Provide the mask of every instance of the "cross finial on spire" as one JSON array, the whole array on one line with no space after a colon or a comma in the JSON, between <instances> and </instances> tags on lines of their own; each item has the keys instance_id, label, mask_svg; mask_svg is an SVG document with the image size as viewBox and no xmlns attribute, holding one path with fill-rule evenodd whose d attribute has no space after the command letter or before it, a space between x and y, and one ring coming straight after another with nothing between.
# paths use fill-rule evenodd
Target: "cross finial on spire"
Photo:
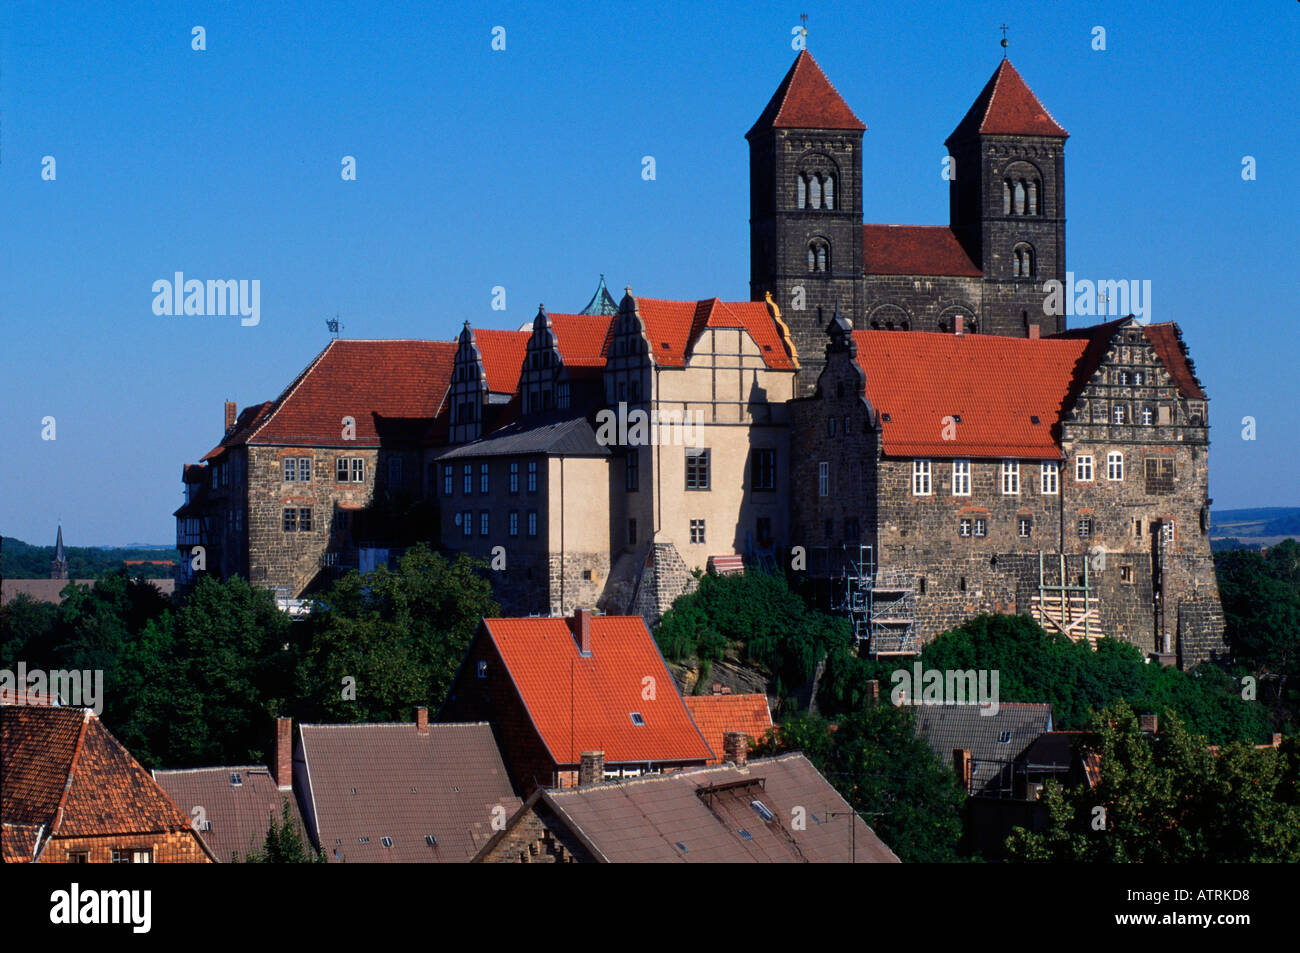
<instances>
[{"instance_id":1,"label":"cross finial on spire","mask_svg":"<svg viewBox=\"0 0 1300 953\"><path fill-rule=\"evenodd\" d=\"M1009 42L1006 36L1008 28L1005 22L1001 27L1002 37L1000 44L1003 49L1004 60L1007 58L1007 47L1009 46Z\"/></svg>"}]
</instances>

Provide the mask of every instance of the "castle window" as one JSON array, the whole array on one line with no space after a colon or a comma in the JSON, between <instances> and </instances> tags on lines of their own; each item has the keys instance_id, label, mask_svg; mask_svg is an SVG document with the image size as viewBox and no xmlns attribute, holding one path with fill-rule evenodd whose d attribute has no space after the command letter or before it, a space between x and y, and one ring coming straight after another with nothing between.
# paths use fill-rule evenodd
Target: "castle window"
<instances>
[{"instance_id":1,"label":"castle window","mask_svg":"<svg viewBox=\"0 0 1300 953\"><path fill-rule=\"evenodd\" d=\"M1151 407L1144 407L1142 410L1142 423L1146 426L1151 426L1153 422L1153 413Z\"/></svg>"},{"instance_id":2,"label":"castle window","mask_svg":"<svg viewBox=\"0 0 1300 953\"><path fill-rule=\"evenodd\" d=\"M974 536L979 537L985 537L987 534L987 521L983 518L976 518L974 521Z\"/></svg>"},{"instance_id":3,"label":"castle window","mask_svg":"<svg viewBox=\"0 0 1300 953\"><path fill-rule=\"evenodd\" d=\"M510 494L518 494L519 490L519 465L518 461L510 461L508 469L508 485Z\"/></svg>"},{"instance_id":4,"label":"castle window","mask_svg":"<svg viewBox=\"0 0 1300 953\"><path fill-rule=\"evenodd\" d=\"M473 510L465 510L460 515L460 523L462 530L462 535L468 537L472 535L473 514Z\"/></svg>"},{"instance_id":5,"label":"castle window","mask_svg":"<svg viewBox=\"0 0 1300 953\"><path fill-rule=\"evenodd\" d=\"M834 210L834 180L832 176L828 175L823 178L823 204L825 209L830 210Z\"/></svg>"},{"instance_id":6,"label":"castle window","mask_svg":"<svg viewBox=\"0 0 1300 953\"><path fill-rule=\"evenodd\" d=\"M807 254L807 263L808 271L811 272L815 271L816 259L816 254L814 249L810 244Z\"/></svg>"},{"instance_id":7,"label":"castle window","mask_svg":"<svg viewBox=\"0 0 1300 953\"><path fill-rule=\"evenodd\" d=\"M1076 458L1076 482L1091 482L1093 479L1093 457L1090 455L1078 455Z\"/></svg>"},{"instance_id":8,"label":"castle window","mask_svg":"<svg viewBox=\"0 0 1300 953\"><path fill-rule=\"evenodd\" d=\"M1019 495L1019 461L1003 461L1001 465L1001 491L1003 495Z\"/></svg>"},{"instance_id":9,"label":"castle window","mask_svg":"<svg viewBox=\"0 0 1300 953\"><path fill-rule=\"evenodd\" d=\"M480 464L480 494L488 494L490 485L490 474L489 465L486 461Z\"/></svg>"},{"instance_id":10,"label":"castle window","mask_svg":"<svg viewBox=\"0 0 1300 953\"><path fill-rule=\"evenodd\" d=\"M1039 189L1037 180L1031 180L1028 184L1028 215L1035 216L1039 214L1038 205L1038 195Z\"/></svg>"},{"instance_id":11,"label":"castle window","mask_svg":"<svg viewBox=\"0 0 1300 953\"><path fill-rule=\"evenodd\" d=\"M403 485L403 475L402 458L394 456L388 459L388 478L390 485L399 486Z\"/></svg>"},{"instance_id":12,"label":"castle window","mask_svg":"<svg viewBox=\"0 0 1300 953\"><path fill-rule=\"evenodd\" d=\"M351 463L352 482L365 483L365 463L364 458L352 458Z\"/></svg>"},{"instance_id":13,"label":"castle window","mask_svg":"<svg viewBox=\"0 0 1300 953\"><path fill-rule=\"evenodd\" d=\"M527 533L528 537L536 537L538 534L538 515L536 510L529 510L527 516Z\"/></svg>"},{"instance_id":14,"label":"castle window","mask_svg":"<svg viewBox=\"0 0 1300 953\"><path fill-rule=\"evenodd\" d=\"M519 532L519 515L517 510L511 510L508 514L508 533L510 537L517 537Z\"/></svg>"},{"instance_id":15,"label":"castle window","mask_svg":"<svg viewBox=\"0 0 1300 953\"><path fill-rule=\"evenodd\" d=\"M1078 520L1077 529L1079 538L1088 538L1092 536L1093 528L1093 522L1091 517L1082 517Z\"/></svg>"},{"instance_id":16,"label":"castle window","mask_svg":"<svg viewBox=\"0 0 1300 953\"><path fill-rule=\"evenodd\" d=\"M480 536L485 536L489 535L490 523L490 511L486 510L480 510L480 527L479 532Z\"/></svg>"},{"instance_id":17,"label":"castle window","mask_svg":"<svg viewBox=\"0 0 1300 953\"><path fill-rule=\"evenodd\" d=\"M570 402L570 386L568 382L562 382L557 385L557 406L561 409L568 409Z\"/></svg>"},{"instance_id":18,"label":"castle window","mask_svg":"<svg viewBox=\"0 0 1300 953\"><path fill-rule=\"evenodd\" d=\"M827 428L828 436L834 437L835 433L835 419L833 416L827 418Z\"/></svg>"},{"instance_id":19,"label":"castle window","mask_svg":"<svg viewBox=\"0 0 1300 953\"><path fill-rule=\"evenodd\" d=\"M690 520L690 542L693 544L701 544L705 543L705 520L701 519L696 520Z\"/></svg>"},{"instance_id":20,"label":"castle window","mask_svg":"<svg viewBox=\"0 0 1300 953\"><path fill-rule=\"evenodd\" d=\"M829 462L818 462L818 496L824 498L829 496Z\"/></svg>"},{"instance_id":21,"label":"castle window","mask_svg":"<svg viewBox=\"0 0 1300 953\"><path fill-rule=\"evenodd\" d=\"M964 518L959 521L959 537L970 537L972 532L972 522L969 518Z\"/></svg>"},{"instance_id":22,"label":"castle window","mask_svg":"<svg viewBox=\"0 0 1300 953\"><path fill-rule=\"evenodd\" d=\"M1122 386L1128 386L1130 382L1129 375L1127 371L1121 371L1119 375L1119 384Z\"/></svg>"},{"instance_id":23,"label":"castle window","mask_svg":"<svg viewBox=\"0 0 1300 953\"><path fill-rule=\"evenodd\" d=\"M296 477L297 471L295 458L286 458L284 461L284 481L288 482L292 482L296 481Z\"/></svg>"},{"instance_id":24,"label":"castle window","mask_svg":"<svg viewBox=\"0 0 1300 953\"><path fill-rule=\"evenodd\" d=\"M448 497L453 494L454 480L454 469L452 465L444 465L443 470L443 495Z\"/></svg>"},{"instance_id":25,"label":"castle window","mask_svg":"<svg viewBox=\"0 0 1300 953\"><path fill-rule=\"evenodd\" d=\"M1059 491L1059 464L1052 462L1042 462L1040 476L1040 492L1045 495L1056 495Z\"/></svg>"},{"instance_id":26,"label":"castle window","mask_svg":"<svg viewBox=\"0 0 1300 953\"><path fill-rule=\"evenodd\" d=\"M1107 472L1108 480L1113 481L1122 481L1124 473L1123 453L1118 452L1110 452L1107 458Z\"/></svg>"},{"instance_id":27,"label":"castle window","mask_svg":"<svg viewBox=\"0 0 1300 953\"><path fill-rule=\"evenodd\" d=\"M297 529L297 508L284 508L282 513L283 523L283 532L295 532Z\"/></svg>"},{"instance_id":28,"label":"castle window","mask_svg":"<svg viewBox=\"0 0 1300 953\"><path fill-rule=\"evenodd\" d=\"M817 209L821 208L821 182L819 178L815 173L808 176L809 182L809 206L813 209Z\"/></svg>"},{"instance_id":29,"label":"castle window","mask_svg":"<svg viewBox=\"0 0 1300 953\"><path fill-rule=\"evenodd\" d=\"M801 173L796 176L797 188L797 208L802 209L807 208L807 187L805 179Z\"/></svg>"},{"instance_id":30,"label":"castle window","mask_svg":"<svg viewBox=\"0 0 1300 953\"><path fill-rule=\"evenodd\" d=\"M1120 578L1122 583L1132 583L1133 581L1132 565L1122 565L1120 568Z\"/></svg>"},{"instance_id":31,"label":"castle window","mask_svg":"<svg viewBox=\"0 0 1300 953\"><path fill-rule=\"evenodd\" d=\"M826 272L829 268L829 245L823 240L814 240L809 244L808 257L809 272Z\"/></svg>"},{"instance_id":32,"label":"castle window","mask_svg":"<svg viewBox=\"0 0 1300 953\"><path fill-rule=\"evenodd\" d=\"M1175 460L1171 457L1146 457L1145 464L1145 490L1148 495L1166 495L1172 493L1174 489L1175 474Z\"/></svg>"},{"instance_id":33,"label":"castle window","mask_svg":"<svg viewBox=\"0 0 1300 953\"><path fill-rule=\"evenodd\" d=\"M1030 538L1032 526L1032 517L1028 516L1020 516L1017 520L1018 537L1023 538Z\"/></svg>"},{"instance_id":34,"label":"castle window","mask_svg":"<svg viewBox=\"0 0 1300 953\"><path fill-rule=\"evenodd\" d=\"M528 462L527 469L527 492L531 494L537 492L537 482L538 468L537 461L533 460Z\"/></svg>"},{"instance_id":35,"label":"castle window","mask_svg":"<svg viewBox=\"0 0 1300 953\"><path fill-rule=\"evenodd\" d=\"M463 476L462 491L464 495L471 495L473 492L473 469L472 464L463 464Z\"/></svg>"},{"instance_id":36,"label":"castle window","mask_svg":"<svg viewBox=\"0 0 1300 953\"><path fill-rule=\"evenodd\" d=\"M1023 180L1016 180L1013 187L1014 193L1014 212L1017 216L1025 214L1025 184Z\"/></svg>"},{"instance_id":37,"label":"castle window","mask_svg":"<svg viewBox=\"0 0 1300 953\"><path fill-rule=\"evenodd\" d=\"M957 496L971 496L971 464L969 460L955 460L953 464L952 481L952 495Z\"/></svg>"},{"instance_id":38,"label":"castle window","mask_svg":"<svg viewBox=\"0 0 1300 953\"><path fill-rule=\"evenodd\" d=\"M1175 525L1172 519L1166 518L1161 521L1161 530L1162 542L1166 545L1172 545L1175 540Z\"/></svg>"},{"instance_id":39,"label":"castle window","mask_svg":"<svg viewBox=\"0 0 1300 953\"><path fill-rule=\"evenodd\" d=\"M635 491L639 489L639 452L636 450L629 450L625 457L625 489L629 491Z\"/></svg>"},{"instance_id":40,"label":"castle window","mask_svg":"<svg viewBox=\"0 0 1300 953\"><path fill-rule=\"evenodd\" d=\"M751 478L753 490L773 490L775 486L776 450L771 449L758 448L752 451Z\"/></svg>"},{"instance_id":41,"label":"castle window","mask_svg":"<svg viewBox=\"0 0 1300 953\"><path fill-rule=\"evenodd\" d=\"M1010 215L1011 211L1012 193L1010 180L1003 180L1003 215Z\"/></svg>"},{"instance_id":42,"label":"castle window","mask_svg":"<svg viewBox=\"0 0 1300 953\"><path fill-rule=\"evenodd\" d=\"M628 545L634 545L637 543L637 520L633 518L628 520Z\"/></svg>"},{"instance_id":43,"label":"castle window","mask_svg":"<svg viewBox=\"0 0 1300 953\"><path fill-rule=\"evenodd\" d=\"M930 460L926 459L913 460L912 495L925 496L931 495L932 490L931 475L932 466Z\"/></svg>"},{"instance_id":44,"label":"castle window","mask_svg":"<svg viewBox=\"0 0 1300 953\"><path fill-rule=\"evenodd\" d=\"M1142 386L1144 382L1143 375L1141 371L1136 371L1133 375L1133 382L1135 386Z\"/></svg>"},{"instance_id":45,"label":"castle window","mask_svg":"<svg viewBox=\"0 0 1300 953\"><path fill-rule=\"evenodd\" d=\"M1033 249L1029 246L1021 243L1013 248L1013 277L1025 278L1034 276L1036 272L1036 266Z\"/></svg>"},{"instance_id":46,"label":"castle window","mask_svg":"<svg viewBox=\"0 0 1300 953\"><path fill-rule=\"evenodd\" d=\"M1113 407L1112 418L1114 424L1121 425L1125 423L1126 419L1125 409L1123 405L1118 405L1118 404Z\"/></svg>"},{"instance_id":47,"label":"castle window","mask_svg":"<svg viewBox=\"0 0 1300 953\"><path fill-rule=\"evenodd\" d=\"M686 490L708 490L710 486L709 461L709 449L687 448L685 460L686 478Z\"/></svg>"}]
</instances>

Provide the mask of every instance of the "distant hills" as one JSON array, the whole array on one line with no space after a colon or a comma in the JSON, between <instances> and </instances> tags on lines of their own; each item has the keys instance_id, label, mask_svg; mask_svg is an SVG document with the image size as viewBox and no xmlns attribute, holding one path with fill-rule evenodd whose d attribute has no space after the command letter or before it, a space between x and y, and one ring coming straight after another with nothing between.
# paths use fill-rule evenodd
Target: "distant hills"
<instances>
[{"instance_id":1,"label":"distant hills","mask_svg":"<svg viewBox=\"0 0 1300 953\"><path fill-rule=\"evenodd\" d=\"M1266 507L1211 511L1211 541L1214 549L1256 548L1273 545L1287 538L1300 538L1300 507Z\"/></svg>"},{"instance_id":2,"label":"distant hills","mask_svg":"<svg viewBox=\"0 0 1300 953\"><path fill-rule=\"evenodd\" d=\"M126 562L140 562L141 565L126 566L132 576L142 575L147 578L170 578L172 574L170 563L176 559L175 546L132 544L125 547L87 547L65 546L65 553L69 563L69 577L76 579L98 578L103 574L122 568ZM7 579L48 578L54 551L54 546L34 546L12 537L4 537L0 555L0 575ZM158 560L165 560L169 565L155 565Z\"/></svg>"}]
</instances>

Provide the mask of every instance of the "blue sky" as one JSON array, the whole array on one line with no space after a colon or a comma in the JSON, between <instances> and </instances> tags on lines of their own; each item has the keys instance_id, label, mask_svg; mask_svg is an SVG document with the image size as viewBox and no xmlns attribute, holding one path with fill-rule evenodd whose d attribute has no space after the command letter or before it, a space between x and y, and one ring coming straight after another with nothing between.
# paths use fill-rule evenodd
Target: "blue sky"
<instances>
[{"instance_id":1,"label":"blue sky","mask_svg":"<svg viewBox=\"0 0 1300 953\"><path fill-rule=\"evenodd\" d=\"M999 25L1008 24L1012 62L1067 131L1067 264L1079 277L1151 279L1154 321L1178 320L1212 402L1211 492L1217 507L1300 505L1294 378L1300 356L1296 242L1300 3L1253 2L1217 9L1098 3L1003 3L701 4L696 10L652 3L496 5L488 13L437 4L73 4L9 1L0 12L0 535L47 543L60 516L70 545L171 541L183 462L196 460L220 438L222 402L271 400L328 341L323 318L340 313L347 337L451 337L462 323L515 328L543 303L556 312L581 308L604 271L611 287L664 298L748 298L748 164L744 136L793 60L790 31L809 12L809 49L864 123L865 219L871 223L947 223L942 144L999 62ZM151 283L179 271L190 277L260 279L261 323L245 328L236 317L156 317ZM342 156L356 156L357 181L341 180ZM506 287L506 312L491 310L491 288ZM206 28L206 51L191 50L192 26ZM491 29L506 27L506 51L491 50ZM657 179L641 179L643 155L656 157ZM1256 157L1257 180L1242 181L1242 158ZM1242 417L1256 419L1257 440L1241 440ZM1093 26L1106 28L1106 51L1092 50ZM43 417L56 418L56 440L41 440ZM45 155L55 157L56 180L41 179Z\"/></svg>"}]
</instances>

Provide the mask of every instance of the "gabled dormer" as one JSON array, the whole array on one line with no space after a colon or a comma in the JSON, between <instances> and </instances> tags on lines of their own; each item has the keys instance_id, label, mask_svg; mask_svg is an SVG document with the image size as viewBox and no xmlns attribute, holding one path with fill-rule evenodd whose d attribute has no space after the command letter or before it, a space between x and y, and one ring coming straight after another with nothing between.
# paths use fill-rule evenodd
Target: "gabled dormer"
<instances>
[{"instance_id":1,"label":"gabled dormer","mask_svg":"<svg viewBox=\"0 0 1300 953\"><path fill-rule=\"evenodd\" d=\"M449 443L456 444L470 442L482 436L484 407L489 398L489 387L482 354L478 347L474 331L467 320L458 338L458 348L454 360L452 378L447 399L451 414Z\"/></svg>"},{"instance_id":2,"label":"gabled dormer","mask_svg":"<svg viewBox=\"0 0 1300 953\"><path fill-rule=\"evenodd\" d=\"M539 310L534 320L520 379L520 391L523 414L529 415L570 408L571 402L571 383L550 318L543 306L539 304Z\"/></svg>"},{"instance_id":3,"label":"gabled dormer","mask_svg":"<svg viewBox=\"0 0 1300 953\"><path fill-rule=\"evenodd\" d=\"M632 296L630 287L627 287L614 321L604 375L606 403L614 407L620 402L638 404L652 399L652 369L656 362L646 326L638 310L636 299Z\"/></svg>"}]
</instances>

